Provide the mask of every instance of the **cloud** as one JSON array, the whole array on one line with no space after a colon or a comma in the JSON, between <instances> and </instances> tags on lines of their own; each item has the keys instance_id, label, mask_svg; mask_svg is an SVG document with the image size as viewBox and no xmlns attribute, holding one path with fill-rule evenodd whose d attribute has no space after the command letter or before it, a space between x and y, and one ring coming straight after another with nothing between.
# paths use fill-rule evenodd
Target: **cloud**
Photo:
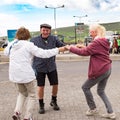
<instances>
[{"instance_id":1,"label":"cloud","mask_svg":"<svg viewBox=\"0 0 120 120\"><path fill-rule=\"evenodd\" d=\"M120 1L118 0L113 0L115 1L111 0L85 0L81 2L81 0L58 0L60 1L52 0L33 0L35 1L31 0L5 0L1 2L1 6L3 4L29 4L33 6L40 7L45 7L43 6L48 5L54 7L56 6L63 5L63 4L67 7L65 8L72 9L78 9L89 10L87 11L92 10L90 11L94 10L92 11L97 10L102 10L102 11L106 10L110 11L113 10L115 11L120 10Z\"/></svg>"},{"instance_id":2,"label":"cloud","mask_svg":"<svg viewBox=\"0 0 120 120\"><path fill-rule=\"evenodd\" d=\"M65 5L64 9L57 10L57 16L56 14L57 23L56 21L57 27L62 27L75 25L73 24L78 21L79 22L78 18L73 18L73 16L83 16L87 14L89 16L86 18L82 18L82 22L93 21L99 20L99 22L103 22L118 21L120 20L120 11L120 1L118 0L82 0L84 1L78 0L58 0L60 1L52 0L2 0L0 6L0 26L2 29L2 31L0 31L0 37L1 35L1 34L6 33L6 29L12 29L20 27L18 26L23 26L23 25L31 30L36 31L34 30L39 30L39 27L40 23L49 23L54 29L54 21L53 10L51 10L45 9L45 5L52 7L55 7L60 6L64 4Z\"/></svg>"},{"instance_id":3,"label":"cloud","mask_svg":"<svg viewBox=\"0 0 120 120\"><path fill-rule=\"evenodd\" d=\"M6 35L7 34L6 27L8 29L12 28L16 28L17 23L18 25L18 20L15 16L6 14L0 14L1 18L0 16L0 23L3 23L1 24L0 25L1 29L2 28L0 32L0 35ZM14 24L13 25L13 23L14 23Z\"/></svg>"}]
</instances>

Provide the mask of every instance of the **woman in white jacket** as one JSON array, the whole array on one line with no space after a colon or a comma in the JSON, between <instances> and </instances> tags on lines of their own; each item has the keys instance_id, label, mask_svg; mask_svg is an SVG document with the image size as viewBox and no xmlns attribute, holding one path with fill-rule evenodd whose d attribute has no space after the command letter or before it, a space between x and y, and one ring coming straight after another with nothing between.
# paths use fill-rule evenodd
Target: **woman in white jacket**
<instances>
[{"instance_id":1,"label":"woman in white jacket","mask_svg":"<svg viewBox=\"0 0 120 120\"><path fill-rule=\"evenodd\" d=\"M13 116L12 115L13 120L18 120L20 119L20 115L22 112L23 106L26 99L27 97L28 99L28 101L26 103L26 109L24 117L24 120L33 120L32 117L32 113L35 101L36 96L35 83L35 75L34 71L32 67L32 58L35 56L43 58L48 58L56 55L60 52L62 52L64 51L64 47L56 48L49 50L44 50L40 48L39 48L32 43L27 40L30 38L30 34L29 30L23 27L22 27L18 29L16 35L16 39L8 44L9 45L5 48L4 53L5 55L9 56L9 77L10 81L14 82L16 87L18 91L18 94L17 101Z\"/></svg>"}]
</instances>

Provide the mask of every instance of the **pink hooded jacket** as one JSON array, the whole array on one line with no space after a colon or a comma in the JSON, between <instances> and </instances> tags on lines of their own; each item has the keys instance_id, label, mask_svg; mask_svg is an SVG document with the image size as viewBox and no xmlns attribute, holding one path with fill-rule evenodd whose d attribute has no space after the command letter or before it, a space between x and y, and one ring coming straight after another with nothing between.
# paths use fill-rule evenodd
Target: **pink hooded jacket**
<instances>
[{"instance_id":1,"label":"pink hooded jacket","mask_svg":"<svg viewBox=\"0 0 120 120\"><path fill-rule=\"evenodd\" d=\"M98 77L103 74L111 68L111 64L112 62L109 56L109 50L110 44L106 38L96 38L86 47L82 48L72 47L70 48L70 52L83 56L90 56L89 68L88 73L88 78L90 79L94 79Z\"/></svg>"}]
</instances>

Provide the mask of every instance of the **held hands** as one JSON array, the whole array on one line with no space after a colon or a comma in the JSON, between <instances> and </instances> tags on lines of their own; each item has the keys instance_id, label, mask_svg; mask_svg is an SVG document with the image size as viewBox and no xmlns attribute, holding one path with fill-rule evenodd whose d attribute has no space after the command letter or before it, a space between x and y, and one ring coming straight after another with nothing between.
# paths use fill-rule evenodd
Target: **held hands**
<instances>
[{"instance_id":1,"label":"held hands","mask_svg":"<svg viewBox=\"0 0 120 120\"><path fill-rule=\"evenodd\" d=\"M62 47L57 48L59 49L59 52L62 52L67 51L66 47L64 46Z\"/></svg>"},{"instance_id":2,"label":"held hands","mask_svg":"<svg viewBox=\"0 0 120 120\"><path fill-rule=\"evenodd\" d=\"M58 50L59 48L59 52L62 52L70 50L71 47L83 48L86 47L82 44L77 44L75 45L67 45L63 47L59 47Z\"/></svg>"},{"instance_id":3,"label":"held hands","mask_svg":"<svg viewBox=\"0 0 120 120\"><path fill-rule=\"evenodd\" d=\"M68 51L70 49L70 45L67 45L65 46L57 48L59 49L59 53L60 52Z\"/></svg>"},{"instance_id":4,"label":"held hands","mask_svg":"<svg viewBox=\"0 0 120 120\"><path fill-rule=\"evenodd\" d=\"M67 45L66 44L65 49L70 50L71 47L84 48L85 47L84 44L77 44L75 45Z\"/></svg>"},{"instance_id":5,"label":"held hands","mask_svg":"<svg viewBox=\"0 0 120 120\"><path fill-rule=\"evenodd\" d=\"M65 48L66 50L70 50L70 47L73 45L66 45Z\"/></svg>"}]
</instances>

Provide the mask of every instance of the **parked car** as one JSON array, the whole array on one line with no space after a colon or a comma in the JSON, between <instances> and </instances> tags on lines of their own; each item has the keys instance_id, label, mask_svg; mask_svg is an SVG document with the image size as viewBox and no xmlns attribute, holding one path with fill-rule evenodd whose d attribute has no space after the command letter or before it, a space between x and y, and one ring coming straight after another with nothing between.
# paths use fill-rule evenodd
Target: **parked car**
<instances>
[{"instance_id":1,"label":"parked car","mask_svg":"<svg viewBox=\"0 0 120 120\"><path fill-rule=\"evenodd\" d=\"M4 37L1 41L0 39L0 48L5 48L8 44L8 40L5 40Z\"/></svg>"},{"instance_id":2,"label":"parked car","mask_svg":"<svg viewBox=\"0 0 120 120\"><path fill-rule=\"evenodd\" d=\"M86 46L91 42L93 38L89 36L87 37L85 37L84 42L84 43Z\"/></svg>"}]
</instances>

